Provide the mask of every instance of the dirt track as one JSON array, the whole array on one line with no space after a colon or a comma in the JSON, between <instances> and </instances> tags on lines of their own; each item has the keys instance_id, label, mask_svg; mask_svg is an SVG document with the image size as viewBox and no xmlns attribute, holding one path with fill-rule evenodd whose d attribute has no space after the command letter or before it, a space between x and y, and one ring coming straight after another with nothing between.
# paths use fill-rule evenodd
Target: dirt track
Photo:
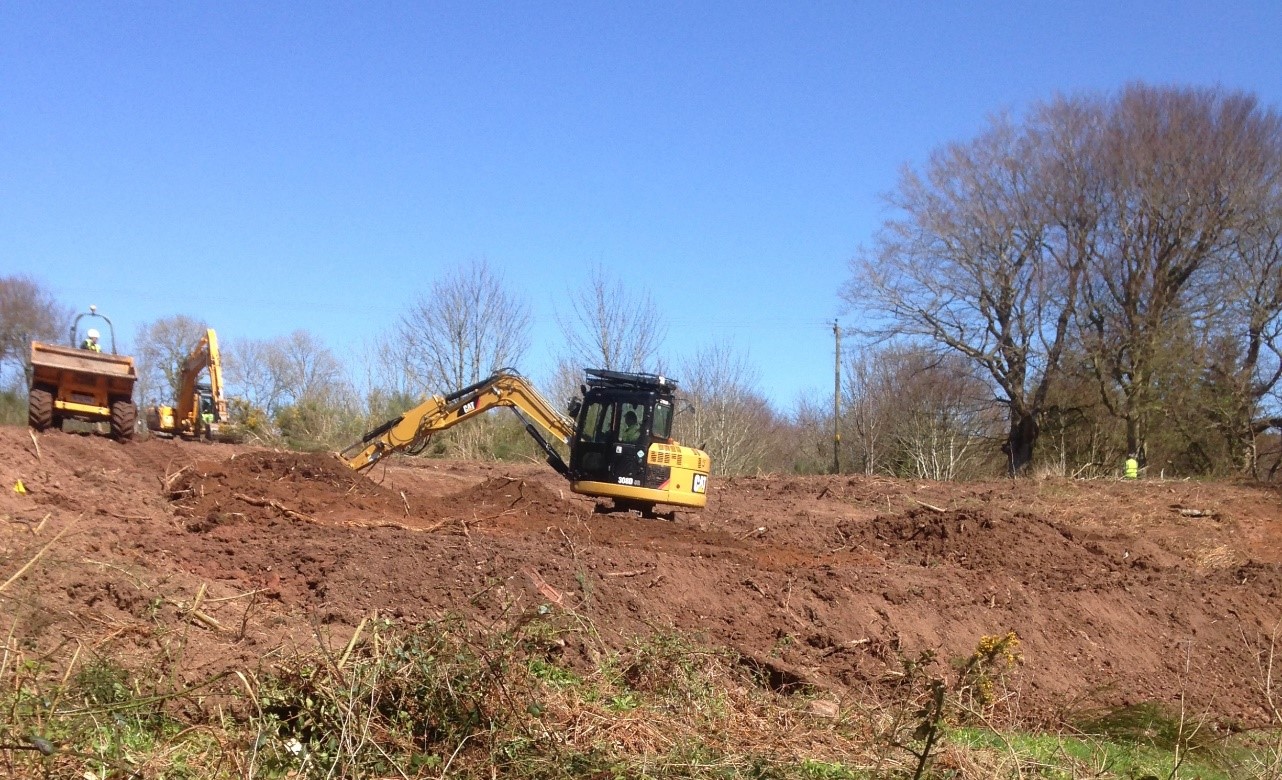
<instances>
[{"instance_id":1,"label":"dirt track","mask_svg":"<svg viewBox=\"0 0 1282 780\"><path fill-rule=\"evenodd\" d=\"M162 645L185 679L270 662L277 649L314 644L317 634L339 647L371 612L410 622L449 613L486 617L548 605L582 614L608 643L622 644L656 629L675 628L771 669L776 683L805 682L854 701L895 676L903 659L936 650L939 674L974 651L980 636L1018 632L1022 657L1010 706L1029 721L1052 722L1093 707L1184 699L1189 711L1233 726L1270 722L1269 659L1282 616L1282 493L1271 487L1183 482L1039 481L945 484L858 477L777 477L717 479L703 513L679 513L674 521L592 514L593 502L571 494L557 474L542 466L399 459L370 478L353 474L332 457L156 440L120 445L105 439L0 427L0 582L48 548L0 597L0 631L30 649L69 656L74 645L127 658L154 659ZM25 497L10 490L18 478L30 489ZM153 630L158 623L184 629L168 633Z\"/></svg>"}]
</instances>

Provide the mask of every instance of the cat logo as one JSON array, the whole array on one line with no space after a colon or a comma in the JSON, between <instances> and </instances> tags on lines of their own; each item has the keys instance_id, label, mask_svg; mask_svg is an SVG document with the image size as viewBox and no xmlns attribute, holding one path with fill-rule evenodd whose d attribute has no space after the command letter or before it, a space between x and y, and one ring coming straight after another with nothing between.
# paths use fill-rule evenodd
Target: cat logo
<instances>
[{"instance_id":1,"label":"cat logo","mask_svg":"<svg viewBox=\"0 0 1282 780\"><path fill-rule=\"evenodd\" d=\"M692 491L697 494L701 494L706 493L708 476L705 474L695 474L692 485Z\"/></svg>"}]
</instances>

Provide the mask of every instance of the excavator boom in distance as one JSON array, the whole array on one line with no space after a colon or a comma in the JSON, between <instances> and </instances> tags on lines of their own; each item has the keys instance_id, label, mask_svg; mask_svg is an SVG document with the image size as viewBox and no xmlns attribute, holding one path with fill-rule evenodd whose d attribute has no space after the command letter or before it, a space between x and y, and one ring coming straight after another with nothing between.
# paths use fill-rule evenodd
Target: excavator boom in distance
<instances>
[{"instance_id":1,"label":"excavator boom in distance","mask_svg":"<svg viewBox=\"0 0 1282 780\"><path fill-rule=\"evenodd\" d=\"M425 449L432 436L498 406L511 408L546 454L548 464L569 480L572 492L592 497L612 499L615 511L635 510L652 517L656 504L696 510L706 505L710 462L706 453L680 444L672 438L676 381L659 375L587 369L581 397L571 402L568 416L557 411L524 377L512 370L502 370L481 381L445 396L435 396L367 433L339 455L355 470L367 469L394 452L418 453ZM561 443L568 451L568 461L553 443Z\"/></svg>"},{"instance_id":2,"label":"excavator boom in distance","mask_svg":"<svg viewBox=\"0 0 1282 780\"><path fill-rule=\"evenodd\" d=\"M154 406L147 409L146 416L147 427L152 433L190 438L216 439L221 427L228 419L228 405L224 395L221 361L216 332L212 328L207 330L197 344L182 362L178 394L175 406ZM208 371L208 383L200 382L200 377Z\"/></svg>"}]
</instances>

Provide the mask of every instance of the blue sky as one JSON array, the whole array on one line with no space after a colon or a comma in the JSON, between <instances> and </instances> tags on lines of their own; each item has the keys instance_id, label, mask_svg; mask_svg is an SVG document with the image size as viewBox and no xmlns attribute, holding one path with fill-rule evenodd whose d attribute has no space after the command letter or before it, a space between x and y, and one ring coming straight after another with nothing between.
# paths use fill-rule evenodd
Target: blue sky
<instances>
[{"instance_id":1,"label":"blue sky","mask_svg":"<svg viewBox=\"0 0 1282 780\"><path fill-rule=\"evenodd\" d=\"M917 165L937 146L974 136L997 111L1017 113L1055 93L1108 92L1132 81L1242 89L1282 109L1282 2L1097 2L957 3L841 2L288 2L0 2L0 275L28 272L77 310L96 303L130 337L138 324L181 312L208 320L224 341L312 330L355 367L365 347L442 274L484 257L533 308L533 347L521 369L538 378L548 372L560 340L554 312L597 264L646 287L670 326L667 347L674 364L701 347L729 341L757 367L761 390L783 411L801 394L829 392L832 372L832 319L853 320L836 298L850 259L887 216L880 197L894 187L902 165Z\"/></svg>"}]
</instances>

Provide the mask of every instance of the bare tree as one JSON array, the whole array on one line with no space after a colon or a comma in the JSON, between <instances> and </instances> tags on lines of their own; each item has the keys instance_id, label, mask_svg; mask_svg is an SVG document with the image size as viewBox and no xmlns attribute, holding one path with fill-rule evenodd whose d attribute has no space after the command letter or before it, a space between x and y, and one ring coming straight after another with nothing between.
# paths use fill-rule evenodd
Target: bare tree
<instances>
[{"instance_id":1,"label":"bare tree","mask_svg":"<svg viewBox=\"0 0 1282 780\"><path fill-rule=\"evenodd\" d=\"M233 407L233 414L242 425L261 435L272 436L279 432L297 446L309 446L329 442L331 435L352 417L354 429L364 421L355 421L359 406L341 365L330 349L308 331L298 330L287 336L264 340L240 340L232 343L225 356L225 369L232 392L239 400Z\"/></svg>"},{"instance_id":2,"label":"bare tree","mask_svg":"<svg viewBox=\"0 0 1282 780\"><path fill-rule=\"evenodd\" d=\"M568 357L562 357L558 361L552 371L551 376L546 378L540 385L540 389L546 398L553 402L558 408L567 409L571 400L582 395L582 389L585 376L584 368L591 367L582 365L578 362Z\"/></svg>"},{"instance_id":3,"label":"bare tree","mask_svg":"<svg viewBox=\"0 0 1282 780\"><path fill-rule=\"evenodd\" d=\"M1282 428L1282 413L1274 397L1282 379L1282 170L1282 154L1265 163L1273 168L1260 197L1261 209L1246 217L1244 226L1230 239L1230 247L1215 283L1219 305L1215 316L1206 318L1206 382L1217 401L1210 409L1219 413L1213 423L1229 440L1241 471L1258 471L1260 436L1273 428Z\"/></svg>"},{"instance_id":4,"label":"bare tree","mask_svg":"<svg viewBox=\"0 0 1282 780\"><path fill-rule=\"evenodd\" d=\"M233 395L241 400L246 407L270 415L283 403L288 402L287 373L279 351L272 340L246 339L235 339L224 351L224 368L228 384Z\"/></svg>"},{"instance_id":5,"label":"bare tree","mask_svg":"<svg viewBox=\"0 0 1282 780\"><path fill-rule=\"evenodd\" d=\"M480 380L500 368L512 366L522 358L529 345L530 314L527 304L507 289L501 276L483 259L458 268L450 275L435 282L400 318L387 340L388 361L398 369L405 382L415 384L420 393L455 390Z\"/></svg>"},{"instance_id":6,"label":"bare tree","mask_svg":"<svg viewBox=\"0 0 1282 780\"><path fill-rule=\"evenodd\" d=\"M1075 172L1084 165L1072 155L1082 147L1079 124L1063 121L1068 113L1048 106L1024 130L1000 118L973 143L950 145L932 155L924 176L906 170L891 202L903 216L887 222L877 237L875 251L852 262L852 277L842 290L842 298L883 324L866 331L879 338L904 337L965 357L989 375L1009 413L1009 428L1005 445L1010 473L1025 473L1031 463L1040 414L1067 337L1083 259L1079 235L1062 225L1076 225L1081 213L1057 213L1055 207L1074 202L1052 187L1051 172Z\"/></svg>"},{"instance_id":7,"label":"bare tree","mask_svg":"<svg viewBox=\"0 0 1282 780\"><path fill-rule=\"evenodd\" d=\"M183 361L204 335L208 327L204 321L185 315L172 315L138 326L135 338L134 356L138 365L138 390L136 395L141 404L175 404L180 387Z\"/></svg>"},{"instance_id":8,"label":"bare tree","mask_svg":"<svg viewBox=\"0 0 1282 780\"><path fill-rule=\"evenodd\" d=\"M752 473L761 470L770 451L772 437L779 422L768 402L757 389L757 373L743 356L725 342L701 350L682 365L684 378L680 386L694 407L680 417L680 439L706 450L712 461L714 470L722 474Z\"/></svg>"},{"instance_id":9,"label":"bare tree","mask_svg":"<svg viewBox=\"0 0 1282 780\"><path fill-rule=\"evenodd\" d=\"M343 368L331 350L313 334L304 330L296 330L286 337L275 342L274 348L278 353L278 361L284 372L284 385L288 397L295 402L304 398L322 396L345 384Z\"/></svg>"},{"instance_id":10,"label":"bare tree","mask_svg":"<svg viewBox=\"0 0 1282 780\"><path fill-rule=\"evenodd\" d=\"M889 469L886 460L890 450L895 424L903 413L897 377L887 356L887 350L877 349L845 362L842 405L844 460L852 469L870 476Z\"/></svg>"},{"instance_id":11,"label":"bare tree","mask_svg":"<svg viewBox=\"0 0 1282 780\"><path fill-rule=\"evenodd\" d=\"M1102 403L1125 424L1128 449L1145 461L1149 431L1161 410L1159 377L1172 375L1188 355L1171 351L1169 334L1182 332L1220 314L1224 294L1222 266L1248 215L1260 213L1260 194L1269 190L1262 177L1275 176L1280 153L1279 118L1274 112L1261 110L1253 96L1212 89L1172 89L1131 85L1109 105L1100 131L1101 171L1105 187L1101 220L1079 318L1083 344L1100 386Z\"/></svg>"},{"instance_id":12,"label":"bare tree","mask_svg":"<svg viewBox=\"0 0 1282 780\"><path fill-rule=\"evenodd\" d=\"M661 370L663 366L658 365L659 351L666 334L666 328L656 307L645 289L636 285L629 287L621 281L610 279L606 271L599 265L592 270L585 286L569 296L569 312L558 311L556 317L565 338L565 361L580 366L632 372Z\"/></svg>"},{"instance_id":13,"label":"bare tree","mask_svg":"<svg viewBox=\"0 0 1282 780\"><path fill-rule=\"evenodd\" d=\"M888 446L882 458L886 472L899 476L943 480L976 477L982 472L987 460L981 448L998 430L1001 421L990 414L994 407L988 388L975 374L974 365L957 355L938 356L921 349L893 350L884 356L884 387L896 387L898 411L888 431Z\"/></svg>"},{"instance_id":14,"label":"bare tree","mask_svg":"<svg viewBox=\"0 0 1282 780\"><path fill-rule=\"evenodd\" d=\"M0 379L7 365L16 368L19 377L27 359L30 342L34 340L57 342L61 343L72 317L71 309L59 303L50 291L33 278L24 275L0 276Z\"/></svg>"},{"instance_id":15,"label":"bare tree","mask_svg":"<svg viewBox=\"0 0 1282 780\"><path fill-rule=\"evenodd\" d=\"M846 461L867 475L880 474L936 479L954 479L977 474L992 464L983 447L994 438L999 426L991 393L985 383L976 377L974 364L955 354L940 355L928 348L891 345L863 354L846 364L843 424Z\"/></svg>"},{"instance_id":16,"label":"bare tree","mask_svg":"<svg viewBox=\"0 0 1282 780\"><path fill-rule=\"evenodd\" d=\"M797 398L780 434L780 456L777 465L800 473L815 474L828 473L832 465L833 428L832 423L833 405L831 395L811 391L801 395Z\"/></svg>"}]
</instances>

